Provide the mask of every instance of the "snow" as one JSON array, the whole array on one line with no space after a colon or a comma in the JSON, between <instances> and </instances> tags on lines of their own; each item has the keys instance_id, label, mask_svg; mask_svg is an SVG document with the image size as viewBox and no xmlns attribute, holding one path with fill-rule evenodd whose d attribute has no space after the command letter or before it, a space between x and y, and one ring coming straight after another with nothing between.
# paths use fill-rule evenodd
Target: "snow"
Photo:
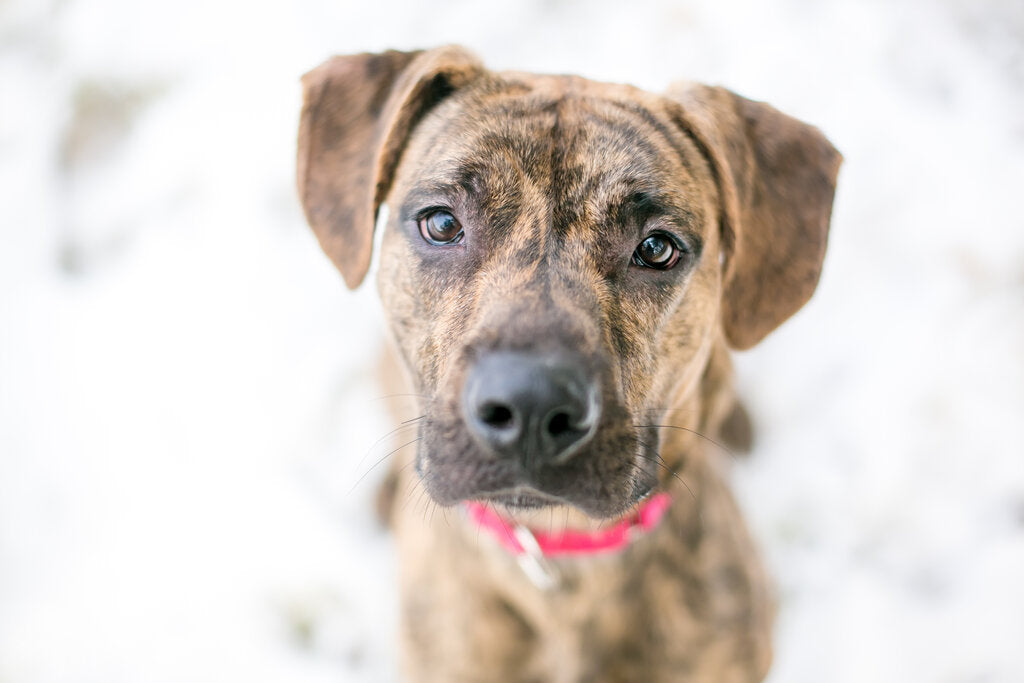
<instances>
[{"instance_id":1,"label":"snow","mask_svg":"<svg viewBox=\"0 0 1024 683\"><path fill-rule=\"evenodd\" d=\"M292 185L300 74L331 54L462 42L496 68L576 73L660 90L677 77L723 84L820 125L845 155L824 276L813 302L757 349L737 356L739 383L758 425L759 447L734 472L737 491L779 589L776 663L770 681L1013 683L1024 678L1024 447L1024 219L1017 203L1024 183L1024 5L996 0L625 2L606 0L245 3L217 0L160 5L113 0L7 1L0 10L0 682L393 681L396 613L392 542L373 520L372 501L390 424L373 377L383 329L372 286L348 293L303 223Z\"/></svg>"}]
</instances>

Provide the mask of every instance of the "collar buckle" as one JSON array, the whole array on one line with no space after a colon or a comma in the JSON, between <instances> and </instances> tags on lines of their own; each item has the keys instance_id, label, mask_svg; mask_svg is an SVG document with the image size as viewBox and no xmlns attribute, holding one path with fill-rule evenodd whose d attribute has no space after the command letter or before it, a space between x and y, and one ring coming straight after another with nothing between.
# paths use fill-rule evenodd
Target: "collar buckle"
<instances>
[{"instance_id":1,"label":"collar buckle","mask_svg":"<svg viewBox=\"0 0 1024 683\"><path fill-rule=\"evenodd\" d=\"M518 564L529 580L538 588L544 591L550 590L556 587L561 580L558 571L546 558L534 534L526 526L518 525L512 529L513 535L523 550L515 556Z\"/></svg>"}]
</instances>

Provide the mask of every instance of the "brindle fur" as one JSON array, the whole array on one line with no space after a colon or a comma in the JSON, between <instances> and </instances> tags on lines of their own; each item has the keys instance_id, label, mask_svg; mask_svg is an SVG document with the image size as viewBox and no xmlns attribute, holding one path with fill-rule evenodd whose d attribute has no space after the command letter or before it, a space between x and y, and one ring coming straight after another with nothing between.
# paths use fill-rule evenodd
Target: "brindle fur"
<instances>
[{"instance_id":1,"label":"brindle fur","mask_svg":"<svg viewBox=\"0 0 1024 683\"><path fill-rule=\"evenodd\" d=\"M663 95L571 77L488 72L466 51L450 47L429 51L336 57L304 77L306 97L299 137L299 190L306 214L325 250L354 288L368 271L377 207L389 204L378 282L396 347L422 405L418 449L394 468L399 502L422 491L443 506L515 487L513 467L479 452L463 422L458 402L468 369L478 355L495 350L572 353L600 380L603 407L595 436L567 464L543 467L532 484L564 505L536 512L509 511L530 525L594 526L629 512L652 487L672 492L674 504L662 525L620 553L558 560L559 585L546 593L531 584L510 555L456 514L425 514L421 506L395 503L390 512L399 542L405 676L414 681L690 681L718 683L760 681L769 668L772 603L765 577L722 473L722 451L712 441L746 423L732 391L728 348L749 348L804 304L815 288L823 257L839 155L818 131L761 103L751 102L720 88L681 84ZM652 226L686 237L693 253L670 271L631 266L630 255ZM416 218L432 207L446 207L462 222L467 235L457 246L433 247L420 238Z\"/></svg>"}]
</instances>

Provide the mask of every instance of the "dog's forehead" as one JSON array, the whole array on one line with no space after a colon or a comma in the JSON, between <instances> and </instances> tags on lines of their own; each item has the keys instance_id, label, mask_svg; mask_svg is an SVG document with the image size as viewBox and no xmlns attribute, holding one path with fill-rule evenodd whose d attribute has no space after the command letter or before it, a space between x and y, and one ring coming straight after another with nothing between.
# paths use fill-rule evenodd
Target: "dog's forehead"
<instances>
[{"instance_id":1,"label":"dog's forehead","mask_svg":"<svg viewBox=\"0 0 1024 683\"><path fill-rule=\"evenodd\" d=\"M629 86L598 83L577 77L504 74L474 88L468 88L437 107L424 121L412 156L417 157L415 187L423 192L448 187L488 192L491 196L516 193L526 188L547 197L554 205L598 214L631 196L654 197L681 215L693 211L702 190L700 179L709 177L706 161L686 133L670 121L664 99Z\"/></svg>"}]
</instances>

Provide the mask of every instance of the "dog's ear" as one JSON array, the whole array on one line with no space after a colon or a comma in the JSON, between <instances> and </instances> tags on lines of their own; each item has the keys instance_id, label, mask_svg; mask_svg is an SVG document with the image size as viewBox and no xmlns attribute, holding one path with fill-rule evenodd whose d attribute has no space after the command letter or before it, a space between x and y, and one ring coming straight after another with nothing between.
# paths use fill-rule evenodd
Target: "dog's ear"
<instances>
[{"instance_id":1,"label":"dog's ear","mask_svg":"<svg viewBox=\"0 0 1024 683\"><path fill-rule=\"evenodd\" d=\"M816 128L790 117L763 103L748 100L722 88L682 83L670 89L667 96L682 105L676 112L680 124L697 140L712 163L720 194L726 264L722 318L726 338L732 347L744 350L754 345L807 302L816 287L824 256L837 174L842 156Z\"/></svg>"},{"instance_id":2,"label":"dog's ear","mask_svg":"<svg viewBox=\"0 0 1024 683\"><path fill-rule=\"evenodd\" d=\"M325 252L341 272L348 287L355 288L362 282L370 266L375 216L389 190L401 153L414 126L431 107L484 72L477 58L457 47L445 47L427 51L381 53L334 57L302 77L304 96L298 138L297 187L305 215Z\"/></svg>"}]
</instances>

